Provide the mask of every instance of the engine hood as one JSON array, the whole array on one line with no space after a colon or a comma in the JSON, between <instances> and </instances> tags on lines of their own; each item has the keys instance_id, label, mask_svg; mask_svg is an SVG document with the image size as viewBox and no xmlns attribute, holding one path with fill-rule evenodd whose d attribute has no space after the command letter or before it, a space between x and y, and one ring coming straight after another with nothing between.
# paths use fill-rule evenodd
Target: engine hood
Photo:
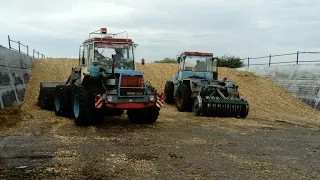
<instances>
[{"instance_id":1,"label":"engine hood","mask_svg":"<svg viewBox=\"0 0 320 180\"><path fill-rule=\"evenodd\" d=\"M114 69L114 73L118 74L129 75L143 75L143 72L135 70L131 70L119 69ZM112 73L112 70L111 69L107 69L106 71L105 69L105 73Z\"/></svg>"}]
</instances>

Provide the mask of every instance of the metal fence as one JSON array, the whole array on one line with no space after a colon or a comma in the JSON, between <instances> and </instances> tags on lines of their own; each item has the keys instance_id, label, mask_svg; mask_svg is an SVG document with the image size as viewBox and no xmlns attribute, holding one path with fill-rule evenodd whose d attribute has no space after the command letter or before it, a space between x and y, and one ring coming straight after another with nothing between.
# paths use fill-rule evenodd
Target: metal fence
<instances>
[{"instance_id":1,"label":"metal fence","mask_svg":"<svg viewBox=\"0 0 320 180\"><path fill-rule=\"evenodd\" d=\"M15 41L9 38L11 37L8 35L8 39L9 49L20 53L23 54L25 54L31 56L31 54L29 54L29 46L27 45L22 44L20 41ZM32 52L32 57L35 58L46 58L46 56L45 55L40 53L40 52L35 50L34 48ZM17 44L17 48L13 48L11 43L13 43Z\"/></svg>"},{"instance_id":2,"label":"metal fence","mask_svg":"<svg viewBox=\"0 0 320 180\"><path fill-rule=\"evenodd\" d=\"M315 60L301 60L301 55L303 54L307 54L320 55L320 52L308 52L298 51L294 53L289 53L283 54L273 55L258 57L250 58L250 57L242 59L241 59L247 67L254 65L258 65L262 66L266 65L270 66L273 64L297 64L305 62L309 63L312 62L320 62L320 58L318 58ZM274 57L281 57L284 56L290 56L287 61L280 61L274 62L271 60L274 60ZM252 63L252 60L257 60L260 59L266 59L265 62L261 63Z\"/></svg>"}]
</instances>

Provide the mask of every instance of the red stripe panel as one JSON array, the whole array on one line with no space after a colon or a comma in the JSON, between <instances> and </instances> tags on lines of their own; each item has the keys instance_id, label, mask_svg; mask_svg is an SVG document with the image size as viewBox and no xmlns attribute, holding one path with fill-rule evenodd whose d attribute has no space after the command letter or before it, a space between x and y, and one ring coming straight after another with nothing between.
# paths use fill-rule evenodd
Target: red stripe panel
<instances>
[{"instance_id":1,"label":"red stripe panel","mask_svg":"<svg viewBox=\"0 0 320 180\"><path fill-rule=\"evenodd\" d=\"M124 103L110 104L106 104L107 107L110 108L128 109L133 109L144 108L154 106L154 103L150 102L152 103Z\"/></svg>"}]
</instances>

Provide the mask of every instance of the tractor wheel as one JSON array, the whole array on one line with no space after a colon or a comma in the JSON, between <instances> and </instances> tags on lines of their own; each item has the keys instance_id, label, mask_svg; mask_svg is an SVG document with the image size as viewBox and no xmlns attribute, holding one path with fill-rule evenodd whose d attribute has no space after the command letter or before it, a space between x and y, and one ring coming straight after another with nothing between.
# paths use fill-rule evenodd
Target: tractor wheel
<instances>
[{"instance_id":1,"label":"tractor wheel","mask_svg":"<svg viewBox=\"0 0 320 180\"><path fill-rule=\"evenodd\" d=\"M68 116L70 112L68 91L68 87L64 85L57 85L54 92L54 99L55 115L60 116L68 117L66 116Z\"/></svg>"},{"instance_id":2,"label":"tractor wheel","mask_svg":"<svg viewBox=\"0 0 320 180\"><path fill-rule=\"evenodd\" d=\"M195 116L199 116L201 114L203 105L202 103L202 99L199 95L198 97L194 98L192 109L192 113L193 112Z\"/></svg>"},{"instance_id":3,"label":"tractor wheel","mask_svg":"<svg viewBox=\"0 0 320 180\"><path fill-rule=\"evenodd\" d=\"M80 88L75 88L73 99L73 113L74 121L77 126L82 126L89 125L91 121L92 122L94 118L95 104L95 99L93 94L88 91L83 87L78 87Z\"/></svg>"},{"instance_id":4,"label":"tractor wheel","mask_svg":"<svg viewBox=\"0 0 320 180\"><path fill-rule=\"evenodd\" d=\"M185 84L181 84L178 88L176 92L175 100L177 109L181 112L188 111L192 110L191 91L189 87Z\"/></svg>"},{"instance_id":5,"label":"tractor wheel","mask_svg":"<svg viewBox=\"0 0 320 180\"><path fill-rule=\"evenodd\" d=\"M158 119L160 108L156 106L153 106L153 107L141 109L133 110L128 110L127 112L129 121L133 123L140 124L151 124L155 122Z\"/></svg>"},{"instance_id":6,"label":"tractor wheel","mask_svg":"<svg viewBox=\"0 0 320 180\"><path fill-rule=\"evenodd\" d=\"M174 85L172 81L166 81L164 92L164 101L169 104L174 104L175 100L174 102L173 92L174 94Z\"/></svg>"}]
</instances>

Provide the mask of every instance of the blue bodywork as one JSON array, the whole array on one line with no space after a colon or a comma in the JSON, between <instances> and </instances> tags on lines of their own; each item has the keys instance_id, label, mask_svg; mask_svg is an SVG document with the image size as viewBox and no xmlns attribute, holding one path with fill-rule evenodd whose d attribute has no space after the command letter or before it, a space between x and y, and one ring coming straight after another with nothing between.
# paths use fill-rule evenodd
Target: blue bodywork
<instances>
[{"instance_id":1,"label":"blue bodywork","mask_svg":"<svg viewBox=\"0 0 320 180\"><path fill-rule=\"evenodd\" d=\"M144 74L140 71L134 70L118 69L114 69L114 73L117 74L132 75L142 75ZM107 69L106 68L105 73L109 73L110 75L112 73L112 69Z\"/></svg>"},{"instance_id":2,"label":"blue bodywork","mask_svg":"<svg viewBox=\"0 0 320 180\"><path fill-rule=\"evenodd\" d=\"M98 66L90 66L90 76L93 77L99 77L100 75L100 67Z\"/></svg>"}]
</instances>

